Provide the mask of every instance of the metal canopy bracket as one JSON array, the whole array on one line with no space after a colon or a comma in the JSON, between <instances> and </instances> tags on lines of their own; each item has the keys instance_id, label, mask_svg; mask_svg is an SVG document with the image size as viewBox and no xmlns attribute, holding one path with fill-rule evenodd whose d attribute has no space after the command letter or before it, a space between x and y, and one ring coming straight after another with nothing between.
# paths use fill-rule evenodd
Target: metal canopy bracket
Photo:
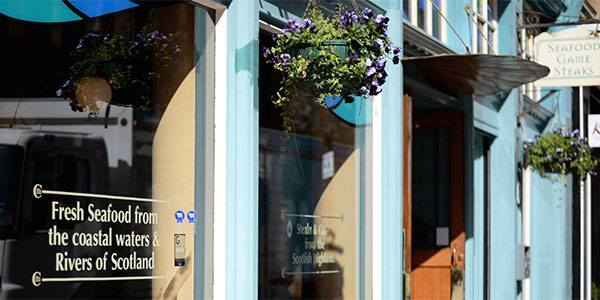
<instances>
[{"instance_id":1,"label":"metal canopy bracket","mask_svg":"<svg viewBox=\"0 0 600 300\"><path fill-rule=\"evenodd\" d=\"M525 124L532 127L536 129L540 132L542 132L554 115L554 113L541 105L544 101L550 98L550 96L557 92L559 90L552 90L541 99L537 102L533 100L525 95L522 95L523 99L522 106L522 111L517 117L519 121L523 118L527 120Z\"/></svg>"}]
</instances>

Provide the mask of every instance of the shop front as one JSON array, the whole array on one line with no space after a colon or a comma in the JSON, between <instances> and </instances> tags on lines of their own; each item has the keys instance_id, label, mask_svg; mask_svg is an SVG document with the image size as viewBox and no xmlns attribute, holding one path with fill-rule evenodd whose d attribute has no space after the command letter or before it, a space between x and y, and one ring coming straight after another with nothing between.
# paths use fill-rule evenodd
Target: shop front
<instances>
[{"instance_id":1,"label":"shop front","mask_svg":"<svg viewBox=\"0 0 600 300\"><path fill-rule=\"evenodd\" d=\"M0 162L1 274L0 299L69 298L191 298L200 293L205 272L202 268L204 259L196 245L203 232L203 210L195 205L195 198L203 197L199 182L205 172L200 168L205 152L197 138L206 127L202 111L214 90L204 74L214 72L213 59L207 60L207 55L214 55L214 43L207 38L214 30L214 10L195 4L134 3L127 1L93 4L87 1L0 3L0 33L3 43L0 67Z\"/></svg>"},{"instance_id":2,"label":"shop front","mask_svg":"<svg viewBox=\"0 0 600 300\"><path fill-rule=\"evenodd\" d=\"M126 2L105 7L72 0L45 8L54 12L0 5L1 38L10 46L0 49L7 59L0 62L0 158L4 167L0 172L1 298L76 298L355 299L484 298L491 266L490 209L493 190L501 185L491 185L494 162L499 160L514 134L497 120L511 108L502 103L508 96L482 97L509 89L541 75L535 65L499 56L452 55L450 48L403 21L400 1L337 1L347 7L368 8L389 18L388 37L404 46L406 57L401 65L388 64L388 79L380 96L347 98L334 108L322 107L311 92L300 92L287 114L294 122L290 131L284 130L282 112L272 102L282 77L258 51L273 44L272 34L281 31L287 19L302 17L307 3L300 1L252 1ZM336 7L325 1L318 7L327 14L334 14ZM524 66L533 68L519 73Z\"/></svg>"}]
</instances>

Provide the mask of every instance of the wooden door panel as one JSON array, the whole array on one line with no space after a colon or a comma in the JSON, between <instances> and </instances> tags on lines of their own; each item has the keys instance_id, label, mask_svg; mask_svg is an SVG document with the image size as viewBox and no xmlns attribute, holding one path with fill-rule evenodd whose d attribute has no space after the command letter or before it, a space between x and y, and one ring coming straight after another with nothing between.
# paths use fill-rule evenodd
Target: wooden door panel
<instances>
[{"instance_id":1,"label":"wooden door panel","mask_svg":"<svg viewBox=\"0 0 600 300\"><path fill-rule=\"evenodd\" d=\"M428 267L418 267L413 268L412 275L413 278L417 278L420 280L412 280L413 283L411 291L411 299L450 299L451 295L451 285L450 281L451 277L451 273L450 268Z\"/></svg>"},{"instance_id":2,"label":"wooden door panel","mask_svg":"<svg viewBox=\"0 0 600 300\"><path fill-rule=\"evenodd\" d=\"M403 223L408 233L413 231L414 222L421 222L420 229L410 235L410 242L405 243L405 255L410 258L411 278L410 299L450 299L452 295L451 268L457 266L464 270L464 164L462 113L458 112L443 112L431 114L412 116L414 126L408 130L409 141L405 141L404 161L406 166L404 170L405 175L404 188L404 208L409 216ZM449 207L441 208L442 202L435 202L434 208L427 205L432 198L424 198L424 193L419 199L412 188L416 185L423 192L429 179L424 179L423 174L438 174L435 176L449 176L442 180L433 176L437 195L434 201L440 201L439 195L446 195ZM429 160L425 156L417 157L421 153L414 152L420 131L423 133L419 150L435 149L434 157L438 157L433 163L446 163L445 171L441 173L439 168L433 173L427 173L426 168L421 169L419 164L412 164L415 160L422 164ZM431 230L436 226L449 226L448 246L444 247L435 246L431 244ZM422 223L428 221L412 214L417 211L423 217L430 213L438 214L437 223ZM439 148L428 148L423 141L433 141ZM449 223L438 223L440 214L445 214ZM413 170L420 172L421 181L412 174ZM419 242L429 248L418 249ZM449 142L442 147L442 138ZM417 236L419 231L427 235ZM429 135L434 130L438 135ZM441 186L450 186L445 191ZM408 133L405 127L405 140ZM418 199L422 202L412 203Z\"/></svg>"},{"instance_id":3,"label":"wooden door panel","mask_svg":"<svg viewBox=\"0 0 600 300\"><path fill-rule=\"evenodd\" d=\"M444 248L440 250L436 249L413 249L412 263L414 266L429 267L451 267L452 251L448 248Z\"/></svg>"}]
</instances>

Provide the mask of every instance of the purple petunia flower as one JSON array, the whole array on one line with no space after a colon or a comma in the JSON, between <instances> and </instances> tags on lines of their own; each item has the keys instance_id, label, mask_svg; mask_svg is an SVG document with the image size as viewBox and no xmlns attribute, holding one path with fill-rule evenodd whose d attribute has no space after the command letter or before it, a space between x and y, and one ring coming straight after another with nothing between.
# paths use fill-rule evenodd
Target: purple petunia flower
<instances>
[{"instance_id":1,"label":"purple petunia flower","mask_svg":"<svg viewBox=\"0 0 600 300\"><path fill-rule=\"evenodd\" d=\"M355 23L359 22L358 18L358 14L357 16L356 12L352 11L350 14L350 19L351 19L353 23Z\"/></svg>"},{"instance_id":2,"label":"purple petunia flower","mask_svg":"<svg viewBox=\"0 0 600 300\"><path fill-rule=\"evenodd\" d=\"M381 90L381 87L378 81L377 82L376 80L371 82L371 90L375 89L378 94Z\"/></svg>"},{"instance_id":3,"label":"purple petunia flower","mask_svg":"<svg viewBox=\"0 0 600 300\"><path fill-rule=\"evenodd\" d=\"M369 21L369 17L365 15L364 15L359 19L359 23L363 24L367 24ZM364 32L364 28L360 28L363 30Z\"/></svg>"},{"instance_id":4,"label":"purple petunia flower","mask_svg":"<svg viewBox=\"0 0 600 300\"><path fill-rule=\"evenodd\" d=\"M286 24L283 30L285 32L295 33L298 29L300 25L295 19L290 19Z\"/></svg>"},{"instance_id":5,"label":"purple petunia flower","mask_svg":"<svg viewBox=\"0 0 600 300\"><path fill-rule=\"evenodd\" d=\"M557 148L556 151L557 153L561 153L564 151L560 148Z\"/></svg>"},{"instance_id":6,"label":"purple petunia flower","mask_svg":"<svg viewBox=\"0 0 600 300\"><path fill-rule=\"evenodd\" d=\"M579 134L580 133L579 129L576 129L572 132L571 137L572 137Z\"/></svg>"},{"instance_id":7,"label":"purple petunia flower","mask_svg":"<svg viewBox=\"0 0 600 300\"><path fill-rule=\"evenodd\" d=\"M365 60L365 64L370 67L373 66L373 62L368 58Z\"/></svg>"},{"instance_id":8,"label":"purple petunia flower","mask_svg":"<svg viewBox=\"0 0 600 300\"><path fill-rule=\"evenodd\" d=\"M394 64L398 64L399 62L399 57L400 56L396 55L392 58L394 59L392 60Z\"/></svg>"},{"instance_id":9,"label":"purple petunia flower","mask_svg":"<svg viewBox=\"0 0 600 300\"><path fill-rule=\"evenodd\" d=\"M272 36L272 38L275 42L279 37L279 33L273 33Z\"/></svg>"},{"instance_id":10,"label":"purple petunia flower","mask_svg":"<svg viewBox=\"0 0 600 300\"><path fill-rule=\"evenodd\" d=\"M289 54L285 53L283 54L281 54L280 57L282 60L281 64L283 65L281 66L285 66L289 64L289 59L290 61L291 57Z\"/></svg>"},{"instance_id":11,"label":"purple petunia flower","mask_svg":"<svg viewBox=\"0 0 600 300\"><path fill-rule=\"evenodd\" d=\"M583 160L583 158L581 156L579 160L582 162Z\"/></svg>"},{"instance_id":12,"label":"purple petunia flower","mask_svg":"<svg viewBox=\"0 0 600 300\"><path fill-rule=\"evenodd\" d=\"M368 17L372 17L373 15L373 14L372 10L367 7L363 10L363 15Z\"/></svg>"},{"instance_id":13,"label":"purple petunia flower","mask_svg":"<svg viewBox=\"0 0 600 300\"><path fill-rule=\"evenodd\" d=\"M397 54L401 52L402 50L402 48L400 47L396 47L393 52L395 53L393 54Z\"/></svg>"},{"instance_id":14,"label":"purple petunia flower","mask_svg":"<svg viewBox=\"0 0 600 300\"><path fill-rule=\"evenodd\" d=\"M382 40L378 38L378 39L375 40L374 43L376 46L381 47L382 47L383 43L383 42Z\"/></svg>"},{"instance_id":15,"label":"purple petunia flower","mask_svg":"<svg viewBox=\"0 0 600 300\"><path fill-rule=\"evenodd\" d=\"M352 24L350 18L350 14L349 12L345 12L341 17L342 25L342 27L347 28L345 27L350 27Z\"/></svg>"},{"instance_id":16,"label":"purple petunia flower","mask_svg":"<svg viewBox=\"0 0 600 300\"><path fill-rule=\"evenodd\" d=\"M371 76L376 73L376 69L374 67L370 67L367 71L365 77L366 78Z\"/></svg>"},{"instance_id":17,"label":"purple petunia flower","mask_svg":"<svg viewBox=\"0 0 600 300\"><path fill-rule=\"evenodd\" d=\"M527 149L528 147L527 143L526 145L525 143L523 146L523 149Z\"/></svg>"},{"instance_id":18,"label":"purple petunia flower","mask_svg":"<svg viewBox=\"0 0 600 300\"><path fill-rule=\"evenodd\" d=\"M270 54L270 53L267 47L263 47L263 53L262 53L264 58L267 58Z\"/></svg>"},{"instance_id":19,"label":"purple petunia flower","mask_svg":"<svg viewBox=\"0 0 600 300\"><path fill-rule=\"evenodd\" d=\"M552 159L552 155L550 154L549 153L546 157L548 158L546 159Z\"/></svg>"},{"instance_id":20,"label":"purple petunia flower","mask_svg":"<svg viewBox=\"0 0 600 300\"><path fill-rule=\"evenodd\" d=\"M374 22L375 24L376 25L381 28L387 27L387 23L389 22L389 18L382 16L384 15L379 14L376 18Z\"/></svg>"},{"instance_id":21,"label":"purple petunia flower","mask_svg":"<svg viewBox=\"0 0 600 300\"><path fill-rule=\"evenodd\" d=\"M380 70L384 68L385 66L386 61L387 59L386 57L382 57L381 59L377 61L377 69Z\"/></svg>"},{"instance_id":22,"label":"purple petunia flower","mask_svg":"<svg viewBox=\"0 0 600 300\"><path fill-rule=\"evenodd\" d=\"M368 89L364 86L361 86L358 91L359 91L360 94L366 95L368 93Z\"/></svg>"},{"instance_id":23,"label":"purple petunia flower","mask_svg":"<svg viewBox=\"0 0 600 300\"><path fill-rule=\"evenodd\" d=\"M385 48L386 52L391 52L393 49L394 48L392 44L388 44Z\"/></svg>"},{"instance_id":24,"label":"purple petunia flower","mask_svg":"<svg viewBox=\"0 0 600 300\"><path fill-rule=\"evenodd\" d=\"M300 26L301 29L313 29L314 27L314 26L313 22L309 19L304 19L303 23Z\"/></svg>"},{"instance_id":25,"label":"purple petunia flower","mask_svg":"<svg viewBox=\"0 0 600 300\"><path fill-rule=\"evenodd\" d=\"M349 55L349 59L352 60L358 60L359 57L358 54L354 53L352 53Z\"/></svg>"}]
</instances>

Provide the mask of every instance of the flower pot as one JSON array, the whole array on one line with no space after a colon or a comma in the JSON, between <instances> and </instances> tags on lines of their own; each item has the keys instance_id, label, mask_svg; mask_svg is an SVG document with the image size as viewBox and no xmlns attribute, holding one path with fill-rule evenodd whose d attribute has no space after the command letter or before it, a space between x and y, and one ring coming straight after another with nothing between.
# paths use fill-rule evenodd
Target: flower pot
<instances>
[{"instance_id":1,"label":"flower pot","mask_svg":"<svg viewBox=\"0 0 600 300\"><path fill-rule=\"evenodd\" d=\"M345 61L348 56L349 49L348 44L346 40L329 40L322 43L322 45L318 48L316 42L311 43L302 47L297 48L292 51L292 55L295 56L300 55L305 58L310 62L313 62L318 56L319 48L328 47L332 50L332 52L339 56L341 61ZM302 80L295 82L297 87L305 91L313 94L317 96L323 92L315 88L312 80L306 79L308 80ZM354 88L348 85L347 92L349 93ZM307 78L311 78L308 74ZM346 86L348 84L342 83Z\"/></svg>"},{"instance_id":2,"label":"flower pot","mask_svg":"<svg viewBox=\"0 0 600 300\"><path fill-rule=\"evenodd\" d=\"M348 56L349 49L348 44L346 40L329 40L322 43L321 47L328 47L332 49L332 52L338 55L342 61L345 61ZM291 53L295 56L300 55L308 59L311 63L318 55L319 51L316 42L312 42L312 43L296 49Z\"/></svg>"}]
</instances>

